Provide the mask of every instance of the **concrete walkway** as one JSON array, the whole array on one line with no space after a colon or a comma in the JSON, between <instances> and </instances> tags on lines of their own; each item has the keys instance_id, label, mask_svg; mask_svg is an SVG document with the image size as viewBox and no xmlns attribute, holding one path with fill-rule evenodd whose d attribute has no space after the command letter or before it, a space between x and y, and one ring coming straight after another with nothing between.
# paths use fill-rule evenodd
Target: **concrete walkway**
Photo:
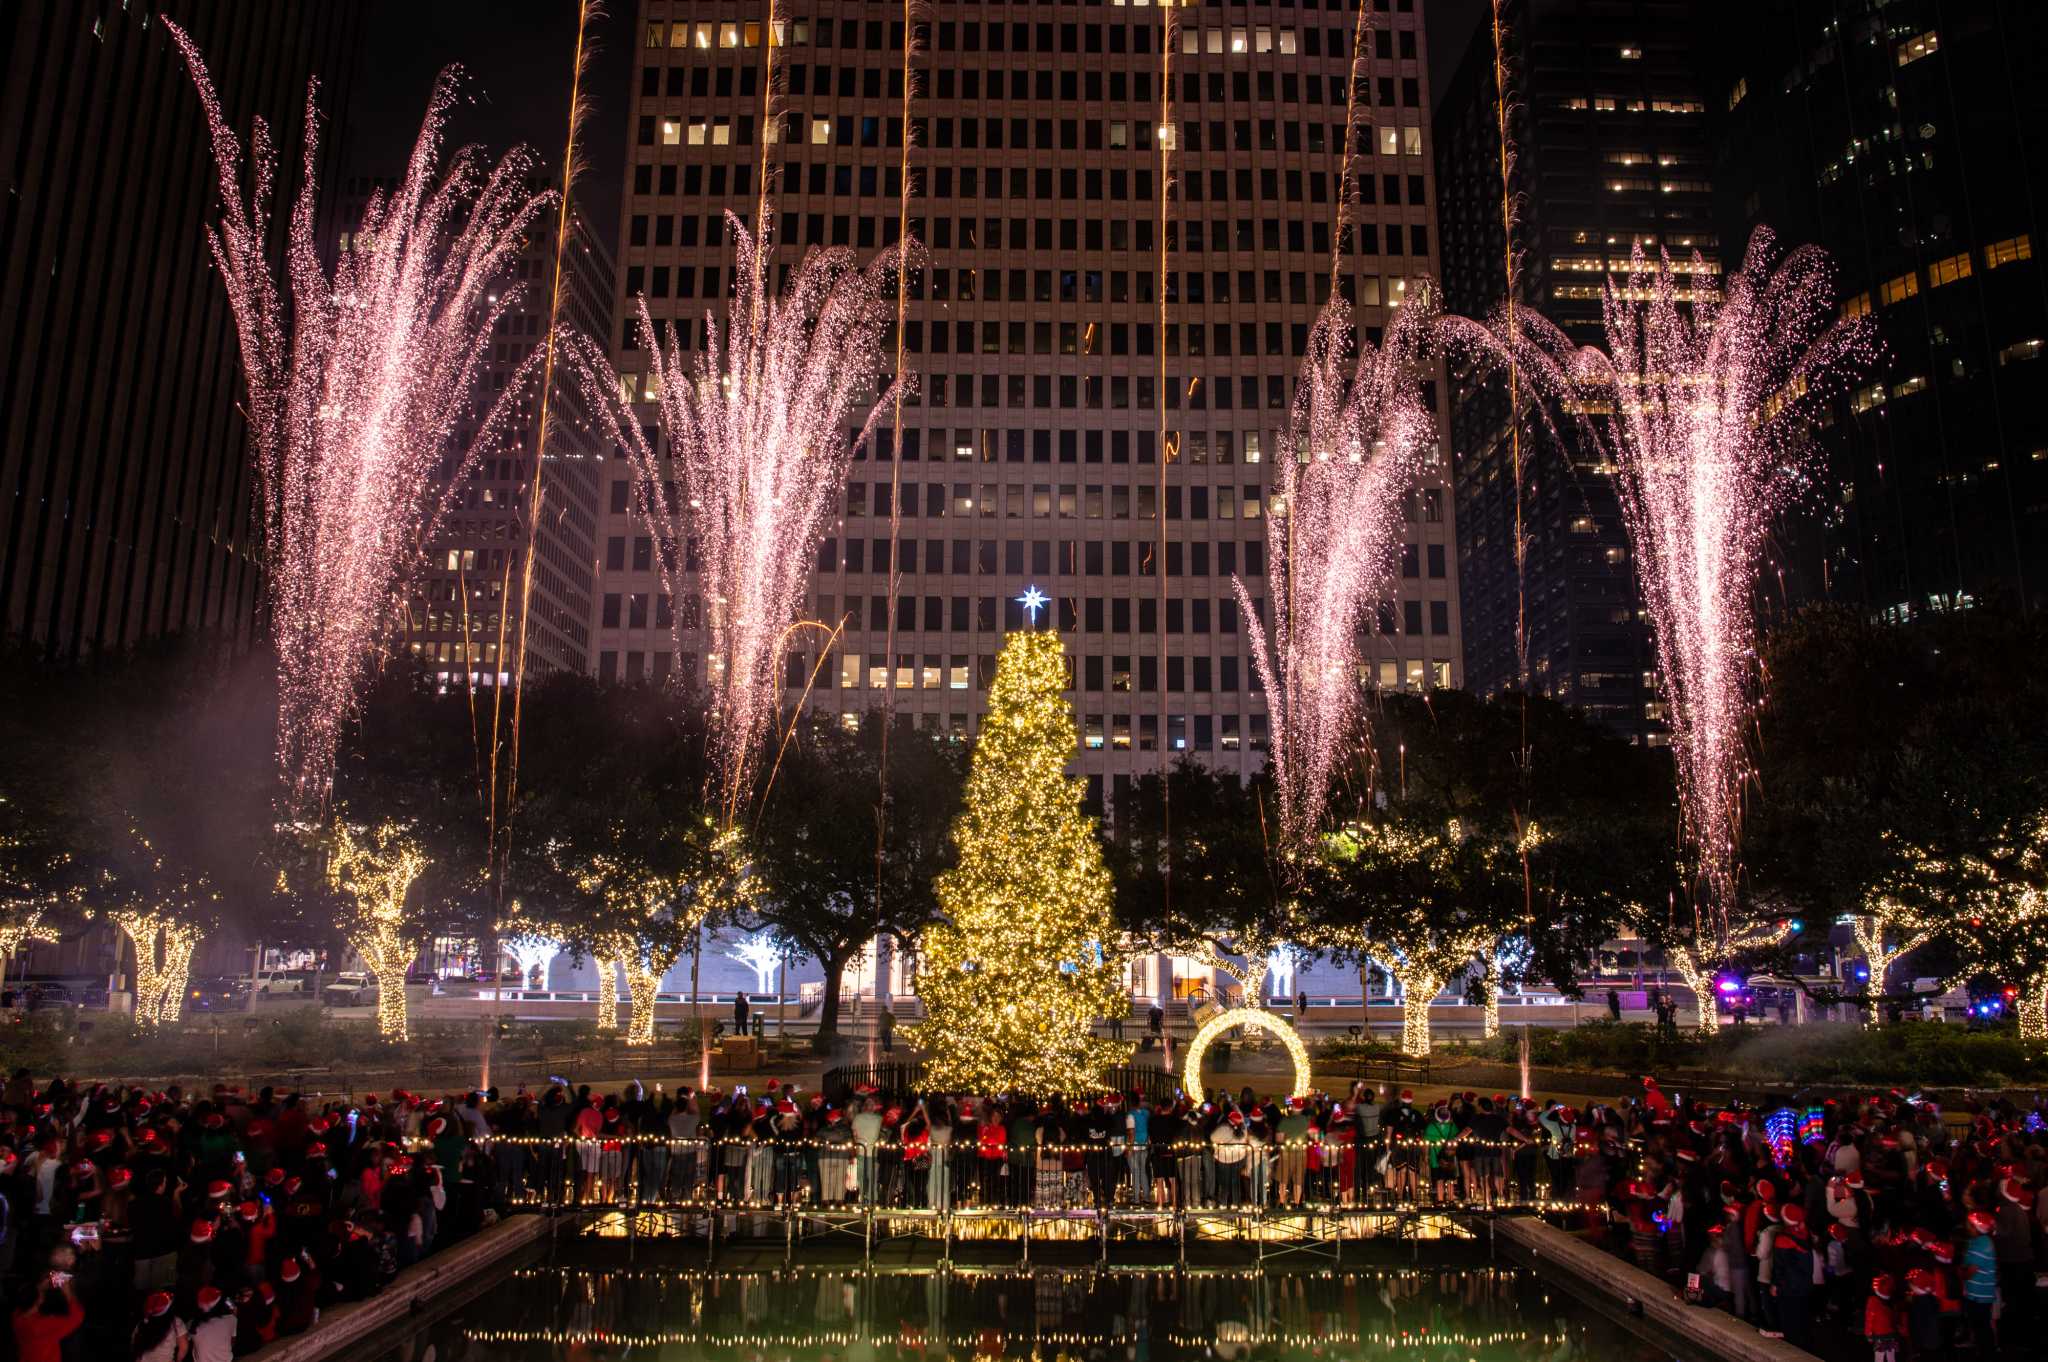
<instances>
[{"instance_id":1,"label":"concrete walkway","mask_svg":"<svg viewBox=\"0 0 2048 1362\"><path fill-rule=\"evenodd\" d=\"M370 1335L427 1309L459 1287L463 1281L546 1237L557 1222L550 1216L519 1213L404 1270L379 1295L329 1308L306 1332L277 1340L248 1356L258 1362L318 1362L347 1350L359 1348Z\"/></svg>"},{"instance_id":2,"label":"concrete walkway","mask_svg":"<svg viewBox=\"0 0 2048 1362\"><path fill-rule=\"evenodd\" d=\"M1495 1226L1499 1241L1507 1246L1510 1256L1554 1278L1562 1279L1584 1295L1608 1303L1613 1312L1647 1321L1666 1334L1677 1337L1707 1356L1727 1362L1816 1362L1815 1355L1781 1340L1765 1338L1753 1327L1726 1312L1689 1304L1661 1279L1537 1219L1503 1218Z\"/></svg>"}]
</instances>

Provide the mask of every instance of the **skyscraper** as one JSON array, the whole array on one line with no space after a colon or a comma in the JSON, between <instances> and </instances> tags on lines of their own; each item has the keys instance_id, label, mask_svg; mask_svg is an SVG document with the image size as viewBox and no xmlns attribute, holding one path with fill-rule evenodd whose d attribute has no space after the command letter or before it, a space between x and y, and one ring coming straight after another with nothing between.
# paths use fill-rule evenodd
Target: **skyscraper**
<instances>
[{"instance_id":1,"label":"skyscraper","mask_svg":"<svg viewBox=\"0 0 2048 1362\"><path fill-rule=\"evenodd\" d=\"M1719 49L1713 98L1728 124L1715 181L1729 250L1758 223L1770 224L1785 246L1814 242L1833 257L1844 312L1872 314L1885 344L1884 361L1835 406L1817 434L1826 470L1824 501L1788 544L1786 591L1797 597L1832 596L1894 620L1994 599L2009 608L2031 607L2048 587L2048 414L2039 397L2048 368L2048 274L2039 255L2042 185L2048 184L2048 98L2038 66L2048 47L2048 7L2014 0L1792 0L1732 6Z\"/></svg>"},{"instance_id":2,"label":"skyscraper","mask_svg":"<svg viewBox=\"0 0 2048 1362\"><path fill-rule=\"evenodd\" d=\"M1653 264L1667 254L1683 297L1695 270L1714 280L1720 268L1710 183L1711 155L1701 75L1703 7L1681 0L1510 0L1504 7L1519 306L1541 312L1580 343L1601 343L1600 296L1609 273L1626 272L1639 245ZM1652 641L1641 614L1612 470L1560 421L1561 442L1526 405L1511 429L1504 382L1458 382L1451 417L1466 660L1470 687L1489 695L1519 684L1523 663L1517 629L1525 628L1529 686L1640 742L1661 739ZM1507 294L1494 33L1482 22L1444 95L1436 119L1446 306L1471 318L1491 316ZM1520 574L1514 557L1518 523L1526 548Z\"/></svg>"},{"instance_id":3,"label":"skyscraper","mask_svg":"<svg viewBox=\"0 0 2048 1362\"><path fill-rule=\"evenodd\" d=\"M404 648L443 686L508 683L518 660L529 501L540 434L539 373L535 369L504 450L475 464L453 487L440 533L429 548L425 568L413 586L402 633ZM526 675L588 670L604 446L589 418L584 387L567 364L558 360L554 376L528 619ZM479 408L499 395L545 343L555 252L555 218L551 212L517 256L509 282L524 288L523 299L494 334L480 379ZM611 253L581 218L573 215L562 275L563 323L593 336L609 331L615 281Z\"/></svg>"},{"instance_id":4,"label":"skyscraper","mask_svg":"<svg viewBox=\"0 0 2048 1362\"><path fill-rule=\"evenodd\" d=\"M902 422L856 455L839 520L818 552L810 613L846 626L810 703L851 720L889 699L928 729L966 734L978 720L1003 630L1020 627L1028 587L1050 596L1044 623L1068 635L1081 737L1076 763L1099 798L1176 751L1239 770L1259 763L1267 727L1230 578L1264 596L1268 491L1301 351L1329 282L1356 5L1206 5L1180 8L1170 113L1162 113L1162 9L1142 5L1027 3L930 5L909 159L919 187L911 228L929 255L913 286L904 341L920 387ZM761 165L763 24L752 18L706 20L691 6L642 0L612 347L623 373L645 366L634 334L637 299L695 349L733 274L721 211L753 218ZM794 0L777 8L780 139L769 148L780 262L827 243L868 255L895 242L903 141L901 11L848 0ZM1371 127L1357 159L1357 235L1341 272L1372 335L1418 281L1436 274L1423 30L1413 0L1375 0L1361 96ZM1415 688L1460 682L1452 518L1443 483L1415 489L1396 598L1379 604L1361 683ZM703 678L702 654L673 641L645 530L627 511L628 464L611 463L594 655L600 676ZM1162 256L1159 215L1163 134L1176 183Z\"/></svg>"},{"instance_id":5,"label":"skyscraper","mask_svg":"<svg viewBox=\"0 0 2048 1362\"><path fill-rule=\"evenodd\" d=\"M0 515L0 603L5 637L63 659L195 628L247 633L258 607L260 562L235 330L204 241L216 213L217 185L201 103L152 6L49 0L0 10L7 78L0 88L0 335ZM330 117L345 108L360 35L362 8L351 0L313 5L248 5L190 0L176 14L206 54L228 115L240 129L259 113L288 150L299 140L308 78L317 73ZM287 204L297 195L300 159L289 151L279 157L277 199ZM282 249L283 215L272 227Z\"/></svg>"}]
</instances>

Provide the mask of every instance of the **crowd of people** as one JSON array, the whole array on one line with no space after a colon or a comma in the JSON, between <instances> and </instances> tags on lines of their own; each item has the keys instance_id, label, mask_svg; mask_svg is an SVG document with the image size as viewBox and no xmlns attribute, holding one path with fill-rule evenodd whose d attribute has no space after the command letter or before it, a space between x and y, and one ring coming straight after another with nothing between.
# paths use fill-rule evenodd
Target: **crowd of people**
<instances>
[{"instance_id":1,"label":"crowd of people","mask_svg":"<svg viewBox=\"0 0 2048 1362\"><path fill-rule=\"evenodd\" d=\"M490 1158L472 1137L489 1133L476 1106L397 1093L387 1100L316 1102L291 1094L218 1087L206 1093L36 1081L24 1069L0 1088L0 1274L13 1286L12 1332L18 1362L128 1356L147 1362L221 1362L308 1327L324 1307L372 1295L409 1263L496 1218Z\"/></svg>"},{"instance_id":2,"label":"crowd of people","mask_svg":"<svg viewBox=\"0 0 2048 1362\"><path fill-rule=\"evenodd\" d=\"M1804 1345L1820 1326L1861 1338L1875 1358L1928 1357L2030 1337L2048 1253L2048 1109L1993 1102L1951 1121L1933 1103L1893 1094L1780 1113L1671 1100L1649 1079L1640 1098L1584 1106L1462 1091L1428 1101L1358 1083L1349 1094L1272 1099L1246 1089L1148 1099L1136 1091L1067 1098L888 1092L865 1086L832 1098L788 1084L726 1091L573 1088L321 1099L219 1086L206 1093L36 1081L21 1071L0 1092L0 1275L17 1284L12 1333L21 1362L55 1362L77 1354L73 1336L119 1329L121 1346L90 1351L158 1362L220 1362L310 1325L327 1305L374 1294L406 1265L523 1204L715 1203L736 1213L771 1206L1206 1208L1530 1206L1548 1210L1699 1300Z\"/></svg>"},{"instance_id":3,"label":"crowd of people","mask_svg":"<svg viewBox=\"0 0 2048 1362\"><path fill-rule=\"evenodd\" d=\"M1589 1204L1606 1207L1638 1266L1669 1279L1701 1303L1721 1307L1798 1346L1812 1347L1818 1331L1862 1340L1874 1358L1947 1358L1968 1347L1979 1356L2034 1353L2048 1251L2048 1105L1989 1100L1952 1122L1936 1103L1897 1091L1802 1109L1792 1131L1772 1131L1764 1113L1675 1102L1646 1079L1644 1099L1575 1133L1579 1163L1605 1165L1601 1177L1578 1182Z\"/></svg>"}]
</instances>

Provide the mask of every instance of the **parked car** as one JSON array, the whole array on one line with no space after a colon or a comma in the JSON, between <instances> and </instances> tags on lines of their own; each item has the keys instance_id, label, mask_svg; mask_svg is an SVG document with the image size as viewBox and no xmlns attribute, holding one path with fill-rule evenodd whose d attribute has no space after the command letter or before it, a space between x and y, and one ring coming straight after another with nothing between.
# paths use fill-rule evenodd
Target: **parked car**
<instances>
[{"instance_id":1,"label":"parked car","mask_svg":"<svg viewBox=\"0 0 2048 1362\"><path fill-rule=\"evenodd\" d=\"M374 976L360 970L338 973L322 994L323 1002L331 1006L365 1006L375 1003L379 990L378 983Z\"/></svg>"},{"instance_id":2,"label":"parked car","mask_svg":"<svg viewBox=\"0 0 2048 1362\"><path fill-rule=\"evenodd\" d=\"M187 1011L212 1013L246 1011L252 1001L248 981L240 976L221 976L194 980L188 987L185 1005Z\"/></svg>"},{"instance_id":3,"label":"parked car","mask_svg":"<svg viewBox=\"0 0 2048 1362\"><path fill-rule=\"evenodd\" d=\"M278 972L259 977L254 990L261 997L301 996L310 991L310 974L305 972Z\"/></svg>"}]
</instances>

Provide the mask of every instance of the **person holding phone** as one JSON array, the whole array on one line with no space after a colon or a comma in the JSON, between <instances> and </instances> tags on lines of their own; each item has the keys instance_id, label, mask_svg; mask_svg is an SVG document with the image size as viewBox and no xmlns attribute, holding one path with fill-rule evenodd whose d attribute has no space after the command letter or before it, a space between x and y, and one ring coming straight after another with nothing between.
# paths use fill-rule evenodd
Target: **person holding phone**
<instances>
[{"instance_id":1,"label":"person holding phone","mask_svg":"<svg viewBox=\"0 0 2048 1362\"><path fill-rule=\"evenodd\" d=\"M52 1269L31 1289L14 1313L13 1322L18 1362L62 1362L64 1340L77 1331L84 1321L84 1311L74 1291L71 1273Z\"/></svg>"}]
</instances>

